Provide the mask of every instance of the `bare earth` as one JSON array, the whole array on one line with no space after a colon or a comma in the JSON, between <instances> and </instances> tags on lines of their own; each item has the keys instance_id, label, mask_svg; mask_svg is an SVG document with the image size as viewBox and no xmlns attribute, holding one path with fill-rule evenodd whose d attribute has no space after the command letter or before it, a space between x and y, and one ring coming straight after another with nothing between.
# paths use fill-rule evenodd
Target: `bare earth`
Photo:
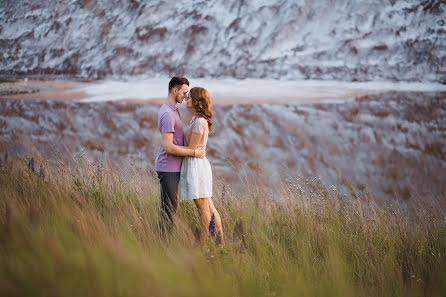
<instances>
[{"instance_id":1,"label":"bare earth","mask_svg":"<svg viewBox=\"0 0 446 297\"><path fill-rule=\"evenodd\" d=\"M81 100L87 98L88 94L79 90L82 87L89 83L69 81L61 81L57 80L51 81L27 80L29 81L24 81L8 83L0 83L0 99L18 99L41 100L65 100L63 101Z\"/></svg>"}]
</instances>

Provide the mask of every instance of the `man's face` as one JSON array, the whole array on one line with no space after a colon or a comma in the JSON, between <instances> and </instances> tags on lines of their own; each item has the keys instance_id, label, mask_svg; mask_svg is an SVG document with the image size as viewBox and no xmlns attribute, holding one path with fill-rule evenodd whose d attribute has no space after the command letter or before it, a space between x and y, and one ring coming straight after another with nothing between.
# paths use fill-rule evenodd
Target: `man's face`
<instances>
[{"instance_id":1,"label":"man's face","mask_svg":"<svg viewBox=\"0 0 446 297\"><path fill-rule=\"evenodd\" d=\"M188 86L185 84L183 84L177 91L175 98L176 103L182 103L182 101L186 98L188 90Z\"/></svg>"}]
</instances>

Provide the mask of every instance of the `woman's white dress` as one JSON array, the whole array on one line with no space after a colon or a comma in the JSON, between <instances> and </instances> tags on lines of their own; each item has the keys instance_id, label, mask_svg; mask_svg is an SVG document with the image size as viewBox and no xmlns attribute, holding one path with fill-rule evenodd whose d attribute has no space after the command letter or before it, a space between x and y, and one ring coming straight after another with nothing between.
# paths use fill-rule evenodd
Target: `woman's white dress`
<instances>
[{"instance_id":1,"label":"woman's white dress","mask_svg":"<svg viewBox=\"0 0 446 297\"><path fill-rule=\"evenodd\" d=\"M201 198L208 198L212 197L212 173L210 164L207 158L184 157L182 163L180 178L180 200L191 200ZM188 147L192 134L193 133L202 135L199 144L204 145L205 150L209 132L207 120L201 117L194 117L184 131L184 145Z\"/></svg>"}]
</instances>

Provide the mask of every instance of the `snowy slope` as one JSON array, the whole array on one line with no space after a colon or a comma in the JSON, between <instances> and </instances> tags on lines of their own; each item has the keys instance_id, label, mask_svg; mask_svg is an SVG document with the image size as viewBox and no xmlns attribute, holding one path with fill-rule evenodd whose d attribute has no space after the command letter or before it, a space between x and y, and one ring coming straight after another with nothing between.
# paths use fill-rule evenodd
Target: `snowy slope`
<instances>
[{"instance_id":1,"label":"snowy slope","mask_svg":"<svg viewBox=\"0 0 446 297\"><path fill-rule=\"evenodd\" d=\"M0 75L64 75L88 78L139 76L146 77L180 75L213 78L217 77L285 79L329 79L353 81L384 80L446 82L446 29L445 18L446 4L442 1L367 1L363 0L313 1L225 1L221 0L201 1L119 1L81 0L35 1L7 0L0 2Z\"/></svg>"}]
</instances>

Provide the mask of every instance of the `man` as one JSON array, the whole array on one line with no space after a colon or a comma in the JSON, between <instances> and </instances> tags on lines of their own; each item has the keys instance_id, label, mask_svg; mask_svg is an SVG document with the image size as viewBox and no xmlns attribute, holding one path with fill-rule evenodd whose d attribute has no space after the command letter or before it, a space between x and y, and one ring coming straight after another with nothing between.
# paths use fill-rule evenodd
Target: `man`
<instances>
[{"instance_id":1,"label":"man","mask_svg":"<svg viewBox=\"0 0 446 297\"><path fill-rule=\"evenodd\" d=\"M184 156L191 156L203 158L205 155L204 147L199 147L194 150L183 146L183 128L179 113L176 104L181 103L187 95L189 85L189 81L185 78L179 77L173 77L169 83L169 89L168 96L161 108L158 115L158 127L162 136L162 144L159 149L156 160L155 167L160 182L161 198L160 227L163 235L167 229L170 229L173 221L173 216L176 212L178 201L177 196L182 160Z\"/></svg>"}]
</instances>

